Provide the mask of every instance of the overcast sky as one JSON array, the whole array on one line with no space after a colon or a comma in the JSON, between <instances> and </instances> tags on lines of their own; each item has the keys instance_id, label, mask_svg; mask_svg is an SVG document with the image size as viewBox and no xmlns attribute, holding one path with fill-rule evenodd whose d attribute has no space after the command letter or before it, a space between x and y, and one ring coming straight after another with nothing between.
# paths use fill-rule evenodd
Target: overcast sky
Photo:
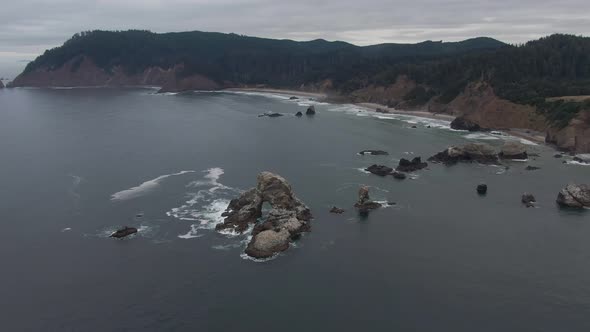
<instances>
[{"instance_id":1,"label":"overcast sky","mask_svg":"<svg viewBox=\"0 0 590 332\"><path fill-rule=\"evenodd\" d=\"M301 40L317 39L342 40L361 45L389 42L417 42L425 40L455 41L478 36L487 36L511 43L522 42L557 32L590 35L590 0L564 0L560 1L532 0L414 0L407 1L387 0L149 0L0 0L0 76L13 76L27 64L24 60L31 60L48 48L59 46L76 32L95 29L144 29L159 32L198 30L205 31L232 32L255 36Z\"/></svg>"}]
</instances>

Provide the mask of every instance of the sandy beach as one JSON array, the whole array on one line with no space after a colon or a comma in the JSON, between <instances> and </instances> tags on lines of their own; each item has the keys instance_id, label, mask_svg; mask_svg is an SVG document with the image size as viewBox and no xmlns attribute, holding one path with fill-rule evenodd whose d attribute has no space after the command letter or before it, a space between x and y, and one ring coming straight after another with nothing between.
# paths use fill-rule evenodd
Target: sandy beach
<instances>
[{"instance_id":1,"label":"sandy beach","mask_svg":"<svg viewBox=\"0 0 590 332\"><path fill-rule=\"evenodd\" d=\"M453 121L456 117L448 114L433 113L425 111L405 110L401 110L375 103L350 103L356 106L375 112L379 109L384 113L389 114L396 114L449 121ZM279 94L288 96L292 96L314 98L321 101L328 99L328 95L324 93L320 93L306 92L297 90L262 88L229 88L225 91L255 92ZM545 133L519 128L512 128L508 131L502 130L497 130L509 135L525 139L538 144L545 144Z\"/></svg>"}]
</instances>

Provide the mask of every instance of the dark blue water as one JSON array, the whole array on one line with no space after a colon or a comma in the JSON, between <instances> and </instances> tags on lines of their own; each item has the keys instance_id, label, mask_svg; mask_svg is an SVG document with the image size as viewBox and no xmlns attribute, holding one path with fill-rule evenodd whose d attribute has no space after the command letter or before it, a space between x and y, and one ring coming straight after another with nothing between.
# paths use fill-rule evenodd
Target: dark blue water
<instances>
[{"instance_id":1,"label":"dark blue water","mask_svg":"<svg viewBox=\"0 0 590 332\"><path fill-rule=\"evenodd\" d=\"M0 306L2 331L360 331L590 331L590 213L558 210L554 202L558 191L569 182L590 182L590 167L563 164L548 147L531 146L540 156L525 162L511 162L508 169L481 165L431 166L405 181L377 177L358 171L374 162L394 166L401 157L429 156L452 144L481 141L500 146L501 138L450 131L441 122L376 118L351 106L318 104L315 118L289 116L312 102L287 100L281 97L222 93L152 95L150 90L76 89L70 90L6 89L0 92ZM223 235L212 230L228 200L255 184L256 174L266 169L289 179L297 195L310 206L315 216L312 232L281 256L263 263L246 259L241 255L248 237ZM360 184L370 185L374 200L396 201L398 205L375 212L361 220L352 208ZM124 240L111 240L107 234L123 224L140 228L138 236ZM519 201L524 191L536 194L539 208L525 209ZM392 154L384 157L357 156L362 149L384 149ZM475 185L486 181L491 189L484 199L475 193ZM290 114L280 118L257 118L265 110ZM348 210L341 216L327 213L333 204ZM533 172L523 170L528 165L543 167Z\"/></svg>"}]
</instances>

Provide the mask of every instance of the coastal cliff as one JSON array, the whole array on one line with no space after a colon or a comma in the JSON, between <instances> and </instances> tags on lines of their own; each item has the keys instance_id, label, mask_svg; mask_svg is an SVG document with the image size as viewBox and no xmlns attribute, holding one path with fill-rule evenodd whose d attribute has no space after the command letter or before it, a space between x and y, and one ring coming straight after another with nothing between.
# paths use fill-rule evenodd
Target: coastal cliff
<instances>
[{"instance_id":1,"label":"coastal cliff","mask_svg":"<svg viewBox=\"0 0 590 332\"><path fill-rule=\"evenodd\" d=\"M159 86L162 92L173 92L230 88L259 87L325 93L337 102L374 103L401 110L417 110L459 116L484 128L509 130L513 128L546 132L548 142L568 151L590 152L588 114L590 102L581 97L590 96L590 58L584 55L590 53L590 38L567 35L553 35L518 46L511 46L489 38L478 38L452 43L426 41L415 44L385 44L361 47L346 43L321 40L302 42L259 38L230 34L197 32L157 34L146 31L94 31L77 34L61 46L47 51L36 59L11 83L10 87L82 87Z\"/></svg>"}]
</instances>

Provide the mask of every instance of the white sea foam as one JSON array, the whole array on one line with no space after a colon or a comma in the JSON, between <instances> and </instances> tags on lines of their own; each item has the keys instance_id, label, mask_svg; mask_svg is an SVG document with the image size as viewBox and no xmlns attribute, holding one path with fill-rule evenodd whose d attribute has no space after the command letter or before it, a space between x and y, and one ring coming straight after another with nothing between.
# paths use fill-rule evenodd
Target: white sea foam
<instances>
[{"instance_id":1,"label":"white sea foam","mask_svg":"<svg viewBox=\"0 0 590 332\"><path fill-rule=\"evenodd\" d=\"M471 133L464 136L466 139L483 140L500 140L501 138L496 136L484 133Z\"/></svg>"},{"instance_id":2,"label":"white sea foam","mask_svg":"<svg viewBox=\"0 0 590 332\"><path fill-rule=\"evenodd\" d=\"M177 176L196 172L191 170L192 171L183 171L176 173L163 175L143 183L138 186L134 187L112 194L111 200L116 201L132 199L143 195L157 188L162 180L173 176Z\"/></svg>"},{"instance_id":3,"label":"white sea foam","mask_svg":"<svg viewBox=\"0 0 590 332\"><path fill-rule=\"evenodd\" d=\"M356 170L360 171L361 173L368 174L372 174L364 168L357 168Z\"/></svg>"},{"instance_id":4,"label":"white sea foam","mask_svg":"<svg viewBox=\"0 0 590 332\"><path fill-rule=\"evenodd\" d=\"M214 230L216 225L224 221L224 217L221 216L228 206L231 199L242 191L225 185L218 181L224 173L223 168L211 168L204 171L205 174L201 180L190 182L186 187L190 189L195 189L198 191L187 193L187 200L182 206L173 208L165 214L179 220L192 222L190 229L186 234L180 234L178 238L189 239L201 236L200 230ZM234 236L237 234L231 234L227 232L226 236Z\"/></svg>"},{"instance_id":5,"label":"white sea foam","mask_svg":"<svg viewBox=\"0 0 590 332\"><path fill-rule=\"evenodd\" d=\"M585 166L590 166L590 164L589 163L585 163L572 160L570 161L566 161L566 164L570 165Z\"/></svg>"},{"instance_id":6,"label":"white sea foam","mask_svg":"<svg viewBox=\"0 0 590 332\"><path fill-rule=\"evenodd\" d=\"M72 230L72 228L68 228L70 227L62 229L61 233L62 232L67 232Z\"/></svg>"}]
</instances>

